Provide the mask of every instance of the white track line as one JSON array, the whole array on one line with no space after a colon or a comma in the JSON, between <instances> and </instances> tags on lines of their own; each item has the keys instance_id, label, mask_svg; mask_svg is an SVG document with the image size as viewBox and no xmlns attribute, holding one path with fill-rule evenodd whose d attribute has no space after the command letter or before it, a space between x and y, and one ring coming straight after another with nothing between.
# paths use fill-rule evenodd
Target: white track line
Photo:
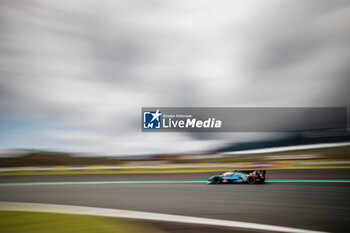
<instances>
[{"instance_id":1,"label":"white track line","mask_svg":"<svg viewBox=\"0 0 350 233\"><path fill-rule=\"evenodd\" d=\"M168 183L207 183L207 181L124 181L120 182L112 181L94 181L84 182L74 181L70 182L69 181L65 182L33 182L13 183L1 183L0 186L18 186L43 185L72 185L81 184L85 185L96 184L149 184L153 183L157 184L157 183L161 184Z\"/></svg>"},{"instance_id":2,"label":"white track line","mask_svg":"<svg viewBox=\"0 0 350 233\"><path fill-rule=\"evenodd\" d=\"M239 228L254 230L261 230L271 232L300 233L321 233L320 231L316 231L294 228L270 225L264 224L260 224L236 221L205 218L187 216L166 214L147 212L125 210L105 208L100 208L68 205L46 204L33 203L11 202L0 202L0 210L21 211L46 212L86 215L110 217L115 217L137 219L146 220L161 221L176 222L180 223L197 224L217 226Z\"/></svg>"},{"instance_id":3,"label":"white track line","mask_svg":"<svg viewBox=\"0 0 350 233\"><path fill-rule=\"evenodd\" d=\"M163 184L168 183L173 184L180 183L178 184L185 183L206 183L209 181L203 181L199 180L197 181L193 180L187 181L162 181L158 180L160 181L94 181L82 182L78 181L56 182L32 182L4 183L0 183L0 187L3 186L16 186L49 185L86 185L107 184ZM271 181L267 181L267 183L350 183L350 181L348 180L303 180L297 181L299 180L293 180L279 181L269 180Z\"/></svg>"}]
</instances>

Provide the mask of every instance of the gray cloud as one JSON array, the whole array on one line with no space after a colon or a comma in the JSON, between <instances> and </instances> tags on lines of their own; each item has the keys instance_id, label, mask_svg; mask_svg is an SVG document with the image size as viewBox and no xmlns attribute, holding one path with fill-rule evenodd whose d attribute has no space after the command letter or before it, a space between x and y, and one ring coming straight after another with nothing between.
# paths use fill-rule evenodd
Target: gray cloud
<instances>
[{"instance_id":1,"label":"gray cloud","mask_svg":"<svg viewBox=\"0 0 350 233\"><path fill-rule=\"evenodd\" d=\"M0 112L8 117L27 118L48 122L57 129L38 129L33 147L63 148L68 150L98 152L116 154L166 152L201 150L238 138L233 135L223 134L198 135L194 134L141 134L139 127L140 108L144 106L167 106L171 107L206 106L341 106L349 104L348 89L349 85L350 41L349 21L350 5L347 1L266 1L254 4L242 2L223 1L215 4L210 1L177 1L173 2L155 1L145 3L139 0L127 1L0 1ZM18 147L24 146L23 135L18 140Z\"/></svg>"}]
</instances>

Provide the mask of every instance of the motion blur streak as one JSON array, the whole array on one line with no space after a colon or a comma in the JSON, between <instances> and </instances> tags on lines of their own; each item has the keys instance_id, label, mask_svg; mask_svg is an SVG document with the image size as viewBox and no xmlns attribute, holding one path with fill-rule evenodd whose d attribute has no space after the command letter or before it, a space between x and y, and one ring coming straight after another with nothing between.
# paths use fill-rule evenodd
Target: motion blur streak
<instances>
[{"instance_id":1,"label":"motion blur streak","mask_svg":"<svg viewBox=\"0 0 350 233\"><path fill-rule=\"evenodd\" d=\"M148 220L163 221L174 222L209 225L229 227L253 230L261 230L271 232L298 233L321 233L323 232L284 227L260 224L249 223L236 221L231 221L215 219L193 217L187 216L163 214L146 212L122 210L117 209L97 208L77 206L65 205L42 204L34 203L4 202L0 202L0 209L5 210L28 211L75 214L91 215L96 216L117 217Z\"/></svg>"},{"instance_id":2,"label":"motion blur streak","mask_svg":"<svg viewBox=\"0 0 350 233\"><path fill-rule=\"evenodd\" d=\"M0 183L0 186L15 185L68 185L85 184L83 185L90 184L94 184L92 185L101 184L131 184L164 183L206 183L209 181L207 180L151 180L129 181L122 181L118 180L120 181L66 181L58 182L60 181L54 182L10 182ZM299 179L291 179L283 180L284 179L273 180L269 179L265 181L268 182L291 182L298 183L296 182L309 183L317 182L320 183L331 183L335 182L340 183L346 183L350 182L350 180L319 180L303 179L297 180Z\"/></svg>"},{"instance_id":3,"label":"motion blur streak","mask_svg":"<svg viewBox=\"0 0 350 233\"><path fill-rule=\"evenodd\" d=\"M24 148L97 153L112 155L170 153L205 150L233 141L244 141L268 135L260 134L199 134L183 133L141 134L140 129L140 110L142 106L197 107L323 107L346 106L350 103L349 96L350 33L349 29L350 1L336 0L281 1L271 0L253 2L224 0L217 3L210 0L179 0L173 1L153 0L146 3L142 0L115 1L73 0L68 1L50 0L0 0L0 129L0 148Z\"/></svg>"},{"instance_id":4,"label":"motion blur streak","mask_svg":"<svg viewBox=\"0 0 350 233\"><path fill-rule=\"evenodd\" d=\"M246 222L312 230L345 233L349 227L349 215L348 208L350 201L348 193L350 188L349 183L295 183L291 182L285 183L268 183L264 185L208 185L201 183L145 183L131 183L119 185L111 184L45 185L17 185L1 186L0 201L60 204L118 209L197 217Z\"/></svg>"}]
</instances>

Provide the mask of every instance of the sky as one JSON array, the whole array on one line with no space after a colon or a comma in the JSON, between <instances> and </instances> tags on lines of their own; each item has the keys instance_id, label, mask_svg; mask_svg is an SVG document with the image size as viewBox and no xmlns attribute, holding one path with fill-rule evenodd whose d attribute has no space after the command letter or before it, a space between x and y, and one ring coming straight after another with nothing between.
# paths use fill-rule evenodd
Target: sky
<instances>
[{"instance_id":1,"label":"sky","mask_svg":"<svg viewBox=\"0 0 350 233\"><path fill-rule=\"evenodd\" d=\"M33 0L13 1L0 0L0 149L38 149L110 155L127 155L203 151L232 142L265 136L260 134L196 133L142 133L140 123L141 107L159 106L166 107L340 107L349 105L350 69L350 3L346 1L326 1L322 0L290 1L285 0L241 1L178 0L174 1L152 0L148 1L136 0L102 0L98 1L84 0L58 1Z\"/></svg>"}]
</instances>

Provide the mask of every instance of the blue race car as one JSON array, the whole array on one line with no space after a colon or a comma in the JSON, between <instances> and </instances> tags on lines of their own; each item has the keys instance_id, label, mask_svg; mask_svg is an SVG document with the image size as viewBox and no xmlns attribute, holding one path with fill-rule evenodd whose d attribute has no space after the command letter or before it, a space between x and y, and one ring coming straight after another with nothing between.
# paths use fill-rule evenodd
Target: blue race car
<instances>
[{"instance_id":1,"label":"blue race car","mask_svg":"<svg viewBox=\"0 0 350 233\"><path fill-rule=\"evenodd\" d=\"M238 171L226 172L221 175L215 175L209 178L209 180L208 184L215 184L236 183L240 183L257 184L261 184L265 182L266 178L266 170L256 170L252 171Z\"/></svg>"}]
</instances>

